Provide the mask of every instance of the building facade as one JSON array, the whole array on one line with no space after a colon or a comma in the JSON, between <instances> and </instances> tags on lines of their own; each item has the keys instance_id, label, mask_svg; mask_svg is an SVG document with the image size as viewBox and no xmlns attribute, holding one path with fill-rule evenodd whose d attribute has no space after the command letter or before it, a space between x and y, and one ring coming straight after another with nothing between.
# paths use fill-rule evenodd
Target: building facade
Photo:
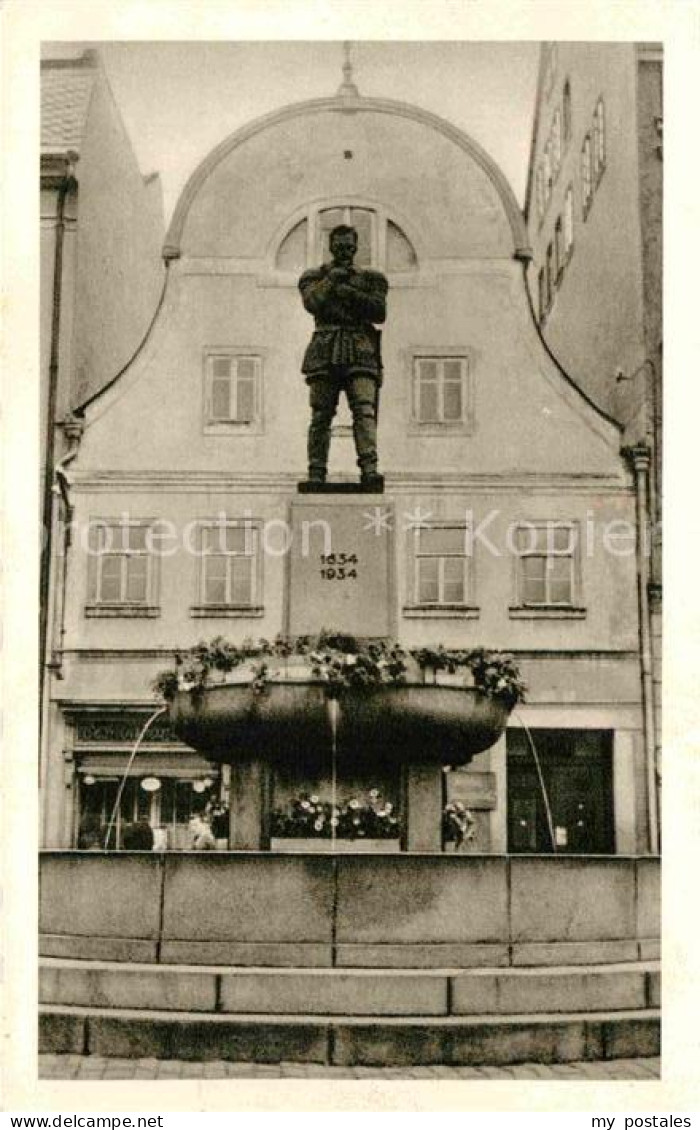
<instances>
[{"instance_id":1,"label":"building facade","mask_svg":"<svg viewBox=\"0 0 700 1130\"><path fill-rule=\"evenodd\" d=\"M66 461L61 513L69 529L56 552L51 609L52 652L44 786L46 847L75 846L86 815L106 822L140 728L155 708L149 684L177 651L218 635L237 641L304 629L306 612L290 606L288 535L306 466L307 391L299 369L312 326L296 288L300 274L326 257L328 233L335 224L349 221L359 232L358 264L384 271L390 286L383 344L385 375L379 418L379 448L386 493L365 496L366 522L388 522L392 536L392 567L378 622L407 646L491 647L515 653L529 687L528 701L514 713L504 738L464 770L445 773L446 797L462 798L476 816L476 852L537 852L551 849L532 743L540 755L558 851L633 854L655 849L655 801L649 775L649 738L640 670L637 477L622 451L622 429L553 361L532 318L524 267L530 256L526 226L508 184L484 150L454 126L412 105L359 96L349 83L334 97L296 104L257 120L222 142L192 174L175 211L163 248L168 273L164 301L142 347L118 378L84 400ZM159 719L133 758L122 805L123 820L145 818L162 829L171 848L187 846L187 821L210 798L226 799L235 784L227 770L182 745ZM340 482L354 478L354 447L345 406L334 428L329 475ZM380 788L401 807L398 781L365 776L351 787ZM283 801L304 783L277 775L271 789Z\"/></svg>"},{"instance_id":2,"label":"building facade","mask_svg":"<svg viewBox=\"0 0 700 1130\"><path fill-rule=\"evenodd\" d=\"M560 42L542 45L525 211L533 257L529 270L530 287L541 331L549 347L592 400L622 424L625 445L648 447L648 577L649 627L657 753L660 758L661 667L662 503L662 346L663 62L660 44Z\"/></svg>"},{"instance_id":3,"label":"building facade","mask_svg":"<svg viewBox=\"0 0 700 1130\"><path fill-rule=\"evenodd\" d=\"M52 545L54 466L66 451L61 424L76 406L124 367L141 342L158 303L164 278L161 250L164 223L160 181L157 175L142 176L97 52L90 49L77 58L46 58L41 61L40 403L41 499L43 538L41 585L42 609L41 633L42 665L52 657L46 650L49 577Z\"/></svg>"}]
</instances>

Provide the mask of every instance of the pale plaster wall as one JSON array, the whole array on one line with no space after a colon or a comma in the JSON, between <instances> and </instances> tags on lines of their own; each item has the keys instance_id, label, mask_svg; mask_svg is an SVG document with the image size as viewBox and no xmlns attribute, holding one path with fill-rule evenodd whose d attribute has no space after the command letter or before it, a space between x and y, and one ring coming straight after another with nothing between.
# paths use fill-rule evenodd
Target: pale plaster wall
<instances>
[{"instance_id":1,"label":"pale plaster wall","mask_svg":"<svg viewBox=\"0 0 700 1130\"><path fill-rule=\"evenodd\" d=\"M379 436L381 462L385 472L531 472L596 473L626 481L616 429L592 410L560 374L539 343L529 316L519 267L515 263L492 269L427 275L422 286L398 286L389 292L389 314L383 337L385 380L381 396ZM211 470L287 471L301 477L305 471L308 394L300 372L301 360L314 324L303 308L296 287L259 285L259 275L185 274L186 264L174 267L162 316L151 342L119 383L90 409L78 467L144 470L172 467ZM473 434L429 436L410 427L411 348L461 347L471 359L475 424ZM205 349L226 347L251 350L263 356L263 434L203 435ZM332 445L331 471L353 471L354 458L351 440ZM165 408L169 426L160 428Z\"/></svg>"},{"instance_id":2,"label":"pale plaster wall","mask_svg":"<svg viewBox=\"0 0 700 1130\"><path fill-rule=\"evenodd\" d=\"M249 137L224 157L207 177L194 199L185 222L181 249L184 256L257 257L264 253L271 236L300 206L331 197L364 196L411 212L420 242L432 255L445 258L511 256L514 240L498 194L487 174L452 141L420 122L360 107L355 114L323 109L287 119Z\"/></svg>"},{"instance_id":3,"label":"pale plaster wall","mask_svg":"<svg viewBox=\"0 0 700 1130\"><path fill-rule=\"evenodd\" d=\"M162 205L159 181L144 181L104 75L99 71L94 84L76 176L78 180L79 208L75 302L80 315L75 324L72 400L74 406L99 389L121 369L136 351L155 312L162 284L163 266L160 255L163 233Z\"/></svg>"},{"instance_id":4,"label":"pale plaster wall","mask_svg":"<svg viewBox=\"0 0 700 1130\"><path fill-rule=\"evenodd\" d=\"M528 271L533 300L537 306L537 275L544 264L547 244L553 240L556 218L562 214L567 186L574 184L574 249L542 332L556 356L600 406L630 425L630 439L635 429L640 390L620 390L614 378L618 367L631 374L645 358L636 117L636 49L632 43L557 43L558 61L557 74L551 95L542 101L533 158L535 167L547 141L555 108L561 107L564 83L569 77L572 97L572 136L563 158L543 223L539 225L533 193L528 228L535 257ZM605 103L607 163L586 219L582 212L581 153L585 133L592 129L594 108L601 94Z\"/></svg>"}]
</instances>

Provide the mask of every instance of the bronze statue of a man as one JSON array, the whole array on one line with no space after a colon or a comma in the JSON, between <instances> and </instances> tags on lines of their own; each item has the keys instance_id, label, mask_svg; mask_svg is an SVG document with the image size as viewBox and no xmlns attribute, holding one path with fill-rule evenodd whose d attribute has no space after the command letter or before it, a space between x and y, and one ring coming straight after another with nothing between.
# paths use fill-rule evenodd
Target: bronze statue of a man
<instances>
[{"instance_id":1,"label":"bronze statue of a man","mask_svg":"<svg viewBox=\"0 0 700 1130\"><path fill-rule=\"evenodd\" d=\"M298 281L304 307L315 318L315 331L303 358L302 371L310 388L311 419L308 436L309 482L323 483L326 477L331 425L343 389L352 412L354 438L362 486L375 487L383 482L378 472L376 435L378 391L382 381L380 334L375 324L385 322L388 282L380 272L354 268L353 263L359 239L354 228L341 224L330 233L331 263L305 272Z\"/></svg>"}]
</instances>

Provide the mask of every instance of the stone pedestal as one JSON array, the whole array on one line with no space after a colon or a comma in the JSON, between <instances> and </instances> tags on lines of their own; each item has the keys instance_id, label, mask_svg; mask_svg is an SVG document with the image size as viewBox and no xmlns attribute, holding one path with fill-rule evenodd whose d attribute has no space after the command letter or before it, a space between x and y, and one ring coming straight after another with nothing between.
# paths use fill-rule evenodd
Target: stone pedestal
<instances>
[{"instance_id":1,"label":"stone pedestal","mask_svg":"<svg viewBox=\"0 0 700 1130\"><path fill-rule=\"evenodd\" d=\"M262 761L235 762L231 768L230 825L229 843L232 850L259 850L269 847L270 773L268 764Z\"/></svg>"},{"instance_id":2,"label":"stone pedestal","mask_svg":"<svg viewBox=\"0 0 700 1130\"><path fill-rule=\"evenodd\" d=\"M443 772L441 765L412 765L407 766L405 772L405 850L417 852L440 852L442 848Z\"/></svg>"},{"instance_id":3,"label":"stone pedestal","mask_svg":"<svg viewBox=\"0 0 700 1130\"><path fill-rule=\"evenodd\" d=\"M302 495L291 504L290 525L292 540L288 556L287 629L290 635L313 634L325 628L338 630L360 637L392 636L396 631L393 567L393 507L380 496L369 496L359 502L356 494Z\"/></svg>"}]
</instances>

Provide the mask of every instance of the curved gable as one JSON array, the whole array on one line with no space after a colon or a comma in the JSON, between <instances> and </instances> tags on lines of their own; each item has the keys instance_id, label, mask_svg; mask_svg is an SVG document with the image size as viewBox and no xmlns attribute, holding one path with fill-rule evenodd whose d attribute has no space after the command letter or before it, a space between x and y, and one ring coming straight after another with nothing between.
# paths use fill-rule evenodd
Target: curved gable
<instances>
[{"instance_id":1,"label":"curved gable","mask_svg":"<svg viewBox=\"0 0 700 1130\"><path fill-rule=\"evenodd\" d=\"M293 212L313 199L368 196L400 205L420 234L431 258L528 258L527 236L521 212L505 177L485 151L462 131L427 111L391 100L329 98L296 104L262 117L228 137L202 162L187 184L175 210L164 248L164 256L259 258L264 255L271 230L281 227Z\"/></svg>"}]
</instances>

